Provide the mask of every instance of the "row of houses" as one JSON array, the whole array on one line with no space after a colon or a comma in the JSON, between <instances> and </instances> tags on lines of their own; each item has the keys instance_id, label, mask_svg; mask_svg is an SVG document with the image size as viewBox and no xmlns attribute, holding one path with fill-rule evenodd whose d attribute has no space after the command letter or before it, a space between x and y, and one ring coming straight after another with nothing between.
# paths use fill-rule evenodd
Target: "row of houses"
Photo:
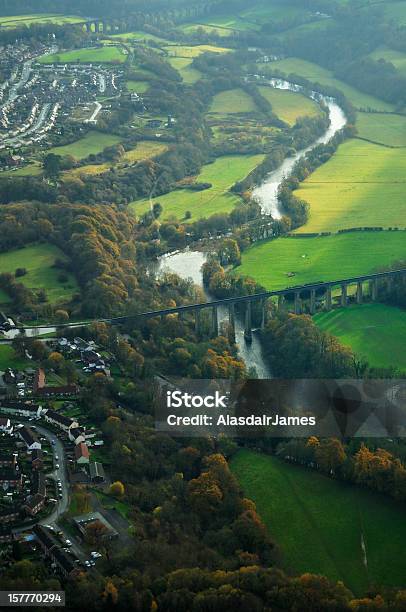
<instances>
[{"instance_id":1,"label":"row of houses","mask_svg":"<svg viewBox=\"0 0 406 612\"><path fill-rule=\"evenodd\" d=\"M46 558L49 558L56 566L61 574L66 577L74 576L79 570L79 569L71 555L70 555L62 549L58 540L54 536L49 529L41 525L36 525L33 530L36 540L43 551Z\"/></svg>"}]
</instances>

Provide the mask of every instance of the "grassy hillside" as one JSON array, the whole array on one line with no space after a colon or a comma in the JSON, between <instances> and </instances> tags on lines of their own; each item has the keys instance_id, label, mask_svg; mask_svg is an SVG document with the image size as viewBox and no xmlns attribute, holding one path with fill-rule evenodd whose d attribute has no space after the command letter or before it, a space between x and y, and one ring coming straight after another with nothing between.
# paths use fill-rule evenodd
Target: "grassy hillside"
<instances>
[{"instance_id":1,"label":"grassy hillside","mask_svg":"<svg viewBox=\"0 0 406 612\"><path fill-rule=\"evenodd\" d=\"M241 485L246 496L254 500L258 511L281 550L283 567L296 573L312 572L326 575L333 580L341 580L358 595L373 585L402 586L406 570L406 558L403 552L403 542L406 536L406 523L404 519L404 507L384 498L355 487L338 482L300 467L286 464L273 457L242 449L231 461L231 468ZM368 569L364 566L361 536L365 541Z\"/></svg>"},{"instance_id":2,"label":"grassy hillside","mask_svg":"<svg viewBox=\"0 0 406 612\"><path fill-rule=\"evenodd\" d=\"M273 112L282 120L290 125L294 125L298 118L305 116L315 116L321 113L318 105L304 95L286 90L280 90L265 86L259 88L261 93L271 104Z\"/></svg>"},{"instance_id":3,"label":"grassy hillside","mask_svg":"<svg viewBox=\"0 0 406 612\"><path fill-rule=\"evenodd\" d=\"M90 131L86 136L70 144L52 148L49 152L58 155L70 155L79 160L87 157L92 154L97 154L104 150L105 148L119 143L121 139L119 137L112 134L107 134L99 132Z\"/></svg>"},{"instance_id":4,"label":"grassy hillside","mask_svg":"<svg viewBox=\"0 0 406 612\"><path fill-rule=\"evenodd\" d=\"M241 89L231 89L233 90L228 90L215 95L210 108L210 113L215 114L226 114L247 113L255 111L256 107L251 97L246 92Z\"/></svg>"},{"instance_id":5,"label":"grassy hillside","mask_svg":"<svg viewBox=\"0 0 406 612\"><path fill-rule=\"evenodd\" d=\"M235 271L253 277L267 289L280 289L290 286L313 282L339 279L354 276L373 271L381 266L406 257L406 232L383 232L378 234L371 232L358 232L313 238L281 238L256 244L243 253L241 265Z\"/></svg>"},{"instance_id":6,"label":"grassy hillside","mask_svg":"<svg viewBox=\"0 0 406 612\"><path fill-rule=\"evenodd\" d=\"M44 64L59 63L123 63L126 59L126 55L122 47L109 45L98 48L78 49L70 51L58 53L51 55L47 55L40 58L39 62Z\"/></svg>"},{"instance_id":7,"label":"grassy hillside","mask_svg":"<svg viewBox=\"0 0 406 612\"><path fill-rule=\"evenodd\" d=\"M313 319L319 327L337 337L343 345L350 346L357 355L365 358L373 367L386 367L393 366L406 371L406 353L404 349L406 342L406 311L378 303L371 303L328 312L318 313Z\"/></svg>"},{"instance_id":8,"label":"grassy hillside","mask_svg":"<svg viewBox=\"0 0 406 612\"><path fill-rule=\"evenodd\" d=\"M406 147L406 117L392 114L372 113L358 113L356 125L359 137L367 139L387 146L398 147Z\"/></svg>"}]
</instances>

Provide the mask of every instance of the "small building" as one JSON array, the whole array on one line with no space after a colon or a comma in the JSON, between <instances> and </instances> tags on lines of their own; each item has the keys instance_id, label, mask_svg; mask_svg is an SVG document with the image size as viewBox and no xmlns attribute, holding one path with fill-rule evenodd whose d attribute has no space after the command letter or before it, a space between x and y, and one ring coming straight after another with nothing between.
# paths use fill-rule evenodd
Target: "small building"
<instances>
[{"instance_id":1,"label":"small building","mask_svg":"<svg viewBox=\"0 0 406 612\"><path fill-rule=\"evenodd\" d=\"M0 468L6 467L15 468L17 461L18 454L16 452L12 453L1 453L0 456Z\"/></svg>"},{"instance_id":2,"label":"small building","mask_svg":"<svg viewBox=\"0 0 406 612\"><path fill-rule=\"evenodd\" d=\"M0 411L4 413L20 416L29 417L40 417L43 411L41 406L37 404L32 403L28 401L12 400L0 400Z\"/></svg>"},{"instance_id":3,"label":"small building","mask_svg":"<svg viewBox=\"0 0 406 612\"><path fill-rule=\"evenodd\" d=\"M0 431L4 431L11 432L12 430L11 422L9 418L5 417L0 417Z\"/></svg>"},{"instance_id":4,"label":"small building","mask_svg":"<svg viewBox=\"0 0 406 612\"><path fill-rule=\"evenodd\" d=\"M10 507L10 508L1 509L0 512L0 525L6 525L4 524L14 523L18 521L20 517L20 512L19 508L14 507Z\"/></svg>"},{"instance_id":5,"label":"small building","mask_svg":"<svg viewBox=\"0 0 406 612\"><path fill-rule=\"evenodd\" d=\"M41 470L43 466L43 454L42 450L38 450L36 449L32 451L31 456L31 462L33 470Z\"/></svg>"},{"instance_id":6,"label":"small building","mask_svg":"<svg viewBox=\"0 0 406 612\"><path fill-rule=\"evenodd\" d=\"M87 446L84 442L80 442L79 444L75 446L75 459L77 464L79 465L88 464L89 462L89 451Z\"/></svg>"},{"instance_id":7,"label":"small building","mask_svg":"<svg viewBox=\"0 0 406 612\"><path fill-rule=\"evenodd\" d=\"M85 442L86 440L83 430L80 428L71 428L69 431L69 439L76 445L77 445L82 442Z\"/></svg>"},{"instance_id":8,"label":"small building","mask_svg":"<svg viewBox=\"0 0 406 612\"><path fill-rule=\"evenodd\" d=\"M86 536L86 531L89 525L95 524L102 524L105 529L105 533L102 539L110 539L118 537L119 534L100 512L92 512L87 514L78 516L73 519L74 522L83 536Z\"/></svg>"},{"instance_id":9,"label":"small building","mask_svg":"<svg viewBox=\"0 0 406 612\"><path fill-rule=\"evenodd\" d=\"M4 489L5 491L9 489L21 489L22 483L22 473L14 468L6 468L0 468L0 487Z\"/></svg>"},{"instance_id":10,"label":"small building","mask_svg":"<svg viewBox=\"0 0 406 612\"><path fill-rule=\"evenodd\" d=\"M98 462L93 462L89 464L89 470L91 481L99 484L104 482L105 480L105 474L104 469L102 464Z\"/></svg>"},{"instance_id":11,"label":"small building","mask_svg":"<svg viewBox=\"0 0 406 612\"><path fill-rule=\"evenodd\" d=\"M79 389L78 389L77 385L67 385L63 386L57 386L53 387L47 386L40 388L36 391L36 395L42 397L53 397L58 396L69 397L73 395L77 395Z\"/></svg>"},{"instance_id":12,"label":"small building","mask_svg":"<svg viewBox=\"0 0 406 612\"><path fill-rule=\"evenodd\" d=\"M44 473L40 471L35 471L32 476L32 480L31 495L39 495L45 498L46 494L46 483Z\"/></svg>"},{"instance_id":13,"label":"small building","mask_svg":"<svg viewBox=\"0 0 406 612\"><path fill-rule=\"evenodd\" d=\"M31 451L36 450L41 450L41 444L37 435L30 427L24 426L18 432L20 437L25 443L27 447L27 450Z\"/></svg>"},{"instance_id":14,"label":"small building","mask_svg":"<svg viewBox=\"0 0 406 612\"><path fill-rule=\"evenodd\" d=\"M36 393L41 389L45 387L46 381L45 372L42 368L38 368L35 373L34 377L33 388L33 392Z\"/></svg>"},{"instance_id":15,"label":"small building","mask_svg":"<svg viewBox=\"0 0 406 612\"><path fill-rule=\"evenodd\" d=\"M32 495L28 496L24 504L23 503L23 508L28 515L34 516L43 509L45 502L45 498L37 493L36 495Z\"/></svg>"},{"instance_id":16,"label":"small building","mask_svg":"<svg viewBox=\"0 0 406 612\"><path fill-rule=\"evenodd\" d=\"M79 428L79 423L75 420L51 409L47 409L45 416L45 421L46 421L67 432L72 428Z\"/></svg>"}]
</instances>

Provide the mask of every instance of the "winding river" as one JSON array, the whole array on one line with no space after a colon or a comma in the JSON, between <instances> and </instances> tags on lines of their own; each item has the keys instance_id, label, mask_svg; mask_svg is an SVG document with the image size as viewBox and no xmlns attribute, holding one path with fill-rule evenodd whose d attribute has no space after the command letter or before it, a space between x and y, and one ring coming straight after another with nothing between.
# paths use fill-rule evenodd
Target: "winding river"
<instances>
[{"instance_id":1,"label":"winding river","mask_svg":"<svg viewBox=\"0 0 406 612\"><path fill-rule=\"evenodd\" d=\"M303 87L280 79L261 79L261 83L279 89L294 91L298 93L302 92L316 101L321 102L328 108L330 123L324 134L307 147L299 151L293 156L285 159L279 167L267 175L262 183L254 189L253 196L261 206L263 212L277 219L281 217L277 195L279 184L291 173L296 162L317 146L328 143L336 133L346 125L346 118L344 112L337 104L334 99L324 96L316 92L305 92ZM206 259L206 253L186 249L175 254L166 255L161 258L157 269L158 273L167 270L177 273L182 278L191 278L195 284L203 287L201 268ZM270 378L271 374L262 354L262 349L258 336L254 332L252 343L247 343L244 338L244 326L243 321L236 317L236 342L238 346L239 354L249 368L255 368L258 378ZM229 319L227 308L220 308L219 313L219 322ZM208 301L213 298L205 291Z\"/></svg>"}]
</instances>

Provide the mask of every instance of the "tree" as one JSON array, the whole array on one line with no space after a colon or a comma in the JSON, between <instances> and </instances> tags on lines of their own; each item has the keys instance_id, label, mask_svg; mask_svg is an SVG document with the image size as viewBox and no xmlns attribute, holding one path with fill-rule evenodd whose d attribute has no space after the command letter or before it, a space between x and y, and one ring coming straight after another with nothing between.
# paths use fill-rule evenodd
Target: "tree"
<instances>
[{"instance_id":1,"label":"tree","mask_svg":"<svg viewBox=\"0 0 406 612\"><path fill-rule=\"evenodd\" d=\"M62 309L59 309L55 311L55 318L61 323L67 322L69 319L69 315L67 311Z\"/></svg>"},{"instance_id":2,"label":"tree","mask_svg":"<svg viewBox=\"0 0 406 612\"><path fill-rule=\"evenodd\" d=\"M44 174L47 178L54 179L58 178L61 171L61 160L62 160L61 156L53 154L54 153L50 153L45 156L43 163Z\"/></svg>"},{"instance_id":3,"label":"tree","mask_svg":"<svg viewBox=\"0 0 406 612\"><path fill-rule=\"evenodd\" d=\"M125 488L122 482L120 481L116 481L110 485L110 494L118 498L123 497L125 492Z\"/></svg>"}]
</instances>

